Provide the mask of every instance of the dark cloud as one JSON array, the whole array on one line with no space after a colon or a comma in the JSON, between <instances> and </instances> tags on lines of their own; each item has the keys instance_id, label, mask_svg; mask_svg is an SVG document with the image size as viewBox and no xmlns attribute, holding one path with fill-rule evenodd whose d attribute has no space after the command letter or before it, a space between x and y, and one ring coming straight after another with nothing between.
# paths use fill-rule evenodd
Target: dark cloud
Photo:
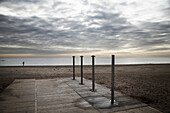
<instances>
[{"instance_id":1,"label":"dark cloud","mask_svg":"<svg viewBox=\"0 0 170 113\"><path fill-rule=\"evenodd\" d=\"M148 51L167 51L167 53L170 49L170 48L169 48L163 47L165 48L160 48L152 49L148 49Z\"/></svg>"},{"instance_id":2,"label":"dark cloud","mask_svg":"<svg viewBox=\"0 0 170 113\"><path fill-rule=\"evenodd\" d=\"M47 49L31 48L21 48L23 47L18 48L4 47L0 47L0 53L3 54L10 54L8 53L13 54L31 54L29 53L33 54L37 54L37 53L41 55L42 54L58 54L56 55L63 54L69 54L84 53L97 52L100 50L92 50L94 51L90 50L76 50L76 51L72 49L57 49L53 50Z\"/></svg>"}]
</instances>

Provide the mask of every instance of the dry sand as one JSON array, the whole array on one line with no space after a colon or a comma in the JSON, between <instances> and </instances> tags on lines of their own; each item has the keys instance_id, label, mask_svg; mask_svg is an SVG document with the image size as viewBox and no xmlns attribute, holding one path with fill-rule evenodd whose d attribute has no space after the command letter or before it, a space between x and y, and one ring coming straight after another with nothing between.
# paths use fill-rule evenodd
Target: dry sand
<instances>
[{"instance_id":1,"label":"dry sand","mask_svg":"<svg viewBox=\"0 0 170 113\"><path fill-rule=\"evenodd\" d=\"M166 64L162 65L119 65L115 67L116 72L115 81L115 89L123 93L139 100L150 105L151 106L164 112L165 113L170 113L170 65L164 65ZM1 90L11 83L14 79L29 78L43 79L47 78L66 77L72 77L72 67L70 66L37 66L39 67L33 66L35 67L0 67L0 90ZM95 72L96 82L103 85L107 87L111 87L110 86L111 66L95 66ZM84 66L84 77L90 79L91 79L91 66ZM80 76L80 68L78 65L76 68L76 76Z\"/></svg>"}]
</instances>

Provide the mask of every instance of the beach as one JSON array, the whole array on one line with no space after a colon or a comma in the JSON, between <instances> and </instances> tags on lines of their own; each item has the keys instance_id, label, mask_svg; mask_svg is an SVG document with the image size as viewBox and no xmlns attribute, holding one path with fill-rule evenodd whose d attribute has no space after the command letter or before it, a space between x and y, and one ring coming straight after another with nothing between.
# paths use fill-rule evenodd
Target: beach
<instances>
[{"instance_id":1,"label":"beach","mask_svg":"<svg viewBox=\"0 0 170 113\"><path fill-rule=\"evenodd\" d=\"M170 112L170 95L169 97L170 89L170 64L143 64L139 65L135 64L136 65L116 65L115 68L115 90L132 97L153 107L165 113L166 113ZM0 69L0 87L1 91L16 79L33 79L31 78L40 79L52 78L63 77L72 77L72 66L23 66L25 67L19 66L1 66ZM111 65L99 65L95 66L95 81L100 84L106 87L110 88L111 69ZM92 79L91 78L92 67L87 65L84 68L83 73L84 71L84 77L88 79ZM81 75L80 74L80 66L76 66L76 77Z\"/></svg>"}]
</instances>

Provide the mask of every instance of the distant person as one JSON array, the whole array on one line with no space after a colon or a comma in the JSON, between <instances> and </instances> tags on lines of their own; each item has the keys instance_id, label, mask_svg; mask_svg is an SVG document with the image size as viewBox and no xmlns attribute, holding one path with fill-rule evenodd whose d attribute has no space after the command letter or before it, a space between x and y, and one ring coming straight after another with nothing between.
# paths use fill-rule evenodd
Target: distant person
<instances>
[{"instance_id":1,"label":"distant person","mask_svg":"<svg viewBox=\"0 0 170 113\"><path fill-rule=\"evenodd\" d=\"M23 60L23 67L25 63Z\"/></svg>"}]
</instances>

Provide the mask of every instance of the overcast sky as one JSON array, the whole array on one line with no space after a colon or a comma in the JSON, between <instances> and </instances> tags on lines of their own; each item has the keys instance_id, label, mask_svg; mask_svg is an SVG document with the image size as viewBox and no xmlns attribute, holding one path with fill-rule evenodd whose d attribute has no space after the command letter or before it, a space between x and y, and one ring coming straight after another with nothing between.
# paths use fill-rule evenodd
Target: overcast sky
<instances>
[{"instance_id":1,"label":"overcast sky","mask_svg":"<svg viewBox=\"0 0 170 113\"><path fill-rule=\"evenodd\" d=\"M114 54L122 56L160 56L170 57L170 0L144 0L146 1L138 0L0 0L0 56L13 56L17 55L34 56L38 55L42 56L73 55L93 55L91 54L102 56Z\"/></svg>"}]
</instances>

